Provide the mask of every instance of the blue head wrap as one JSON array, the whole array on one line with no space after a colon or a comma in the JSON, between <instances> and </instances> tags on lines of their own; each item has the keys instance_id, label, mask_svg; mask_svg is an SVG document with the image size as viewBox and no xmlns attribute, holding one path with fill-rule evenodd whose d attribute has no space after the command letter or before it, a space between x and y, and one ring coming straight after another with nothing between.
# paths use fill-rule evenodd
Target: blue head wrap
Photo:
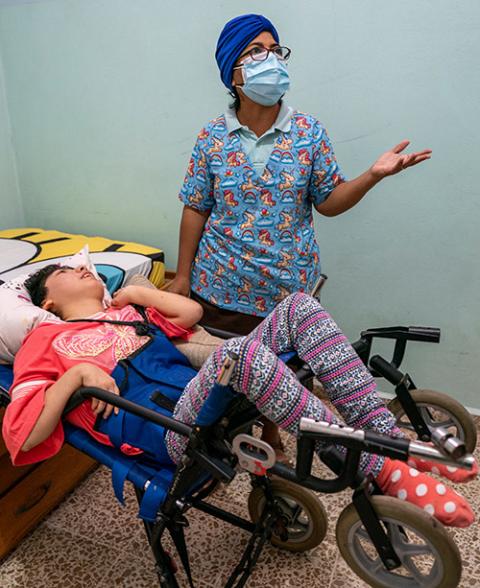
<instances>
[{"instance_id":1,"label":"blue head wrap","mask_svg":"<svg viewBox=\"0 0 480 588\"><path fill-rule=\"evenodd\" d=\"M221 74L221 78L225 86L231 90L232 86L233 67L238 58L251 41L261 33L265 31L270 32L277 43L279 42L279 38L278 33L274 26L268 19L261 15L253 14L246 14L235 18L231 20L224 26L217 43L215 56Z\"/></svg>"}]
</instances>

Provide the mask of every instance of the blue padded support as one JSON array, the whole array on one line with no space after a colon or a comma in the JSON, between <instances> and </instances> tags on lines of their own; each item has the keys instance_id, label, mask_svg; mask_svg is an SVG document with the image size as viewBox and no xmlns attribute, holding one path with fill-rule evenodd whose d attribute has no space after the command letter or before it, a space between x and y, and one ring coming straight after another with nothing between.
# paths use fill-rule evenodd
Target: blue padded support
<instances>
[{"instance_id":1,"label":"blue padded support","mask_svg":"<svg viewBox=\"0 0 480 588\"><path fill-rule=\"evenodd\" d=\"M196 424L200 426L207 426L212 424L221 417L231 400L234 399L237 394L231 387L222 385L215 383L210 392L207 398L203 404L196 419Z\"/></svg>"},{"instance_id":2,"label":"blue padded support","mask_svg":"<svg viewBox=\"0 0 480 588\"><path fill-rule=\"evenodd\" d=\"M154 522L160 506L164 501L173 478L174 474L171 470L162 469L152 479L145 492L140 504L140 508L138 516L144 520Z\"/></svg>"},{"instance_id":3,"label":"blue padded support","mask_svg":"<svg viewBox=\"0 0 480 588\"><path fill-rule=\"evenodd\" d=\"M161 334L156 334L154 338L143 351L118 364L111 374L122 391L122 397L148 409L172 417L171 411L156 404L152 399L153 393L160 392L175 405L187 384L196 374L195 370L188 365L188 360ZM125 444L141 449L150 455L161 466L172 464L164 442L165 431L164 427L145 419L120 409L118 415L113 414L107 419L97 419L97 431L107 435L115 447L120 447Z\"/></svg>"},{"instance_id":4,"label":"blue padded support","mask_svg":"<svg viewBox=\"0 0 480 588\"><path fill-rule=\"evenodd\" d=\"M99 456L95 450L95 449L98 444L96 442L92 444L93 438L84 431L67 424L64 425L65 440L73 446L93 458L110 467L111 467L113 460L104 458L108 456L108 454L104 457L101 451Z\"/></svg>"},{"instance_id":5,"label":"blue padded support","mask_svg":"<svg viewBox=\"0 0 480 588\"><path fill-rule=\"evenodd\" d=\"M112 470L117 462L122 463L125 469L128 470L127 478L138 487L143 489L146 483L158 471L138 463L138 456L128 456L122 453L118 449L100 443L93 439L89 434L66 423L64 426L66 440L69 444L78 449Z\"/></svg>"}]
</instances>

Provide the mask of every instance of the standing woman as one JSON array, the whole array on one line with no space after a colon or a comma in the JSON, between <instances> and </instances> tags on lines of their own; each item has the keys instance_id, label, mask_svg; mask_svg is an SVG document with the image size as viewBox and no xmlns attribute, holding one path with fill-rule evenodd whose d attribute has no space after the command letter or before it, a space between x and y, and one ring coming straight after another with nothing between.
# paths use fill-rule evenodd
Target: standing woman
<instances>
[{"instance_id":1,"label":"standing woman","mask_svg":"<svg viewBox=\"0 0 480 588\"><path fill-rule=\"evenodd\" d=\"M347 182L337 163L330 141L322 124L313 116L295 111L282 100L290 85L287 64L291 51L280 44L278 33L272 23L262 15L248 14L230 20L221 32L217 45L216 58L222 80L234 99L233 105L203 128L197 138L180 196L184 206L180 230L179 254L176 277L171 284L170 291L192 296L204 306L204 324L230 325L238 334L248 333L290 292L310 292L320 274L320 254L313 228L312 208L325 216L335 216L353 207L381 179L430 158L431 150L408 154L402 154L409 142L405 141L385 153L364 174Z\"/></svg>"},{"instance_id":2,"label":"standing woman","mask_svg":"<svg viewBox=\"0 0 480 588\"><path fill-rule=\"evenodd\" d=\"M320 274L320 254L313 228L313 207L324 216L335 216L351 208L381 179L429 158L431 151L402 154L409 142L405 141L385 153L364 173L355 179L346 181L338 165L325 129L315 117L294 110L282 100L290 85L287 64L291 51L280 43L279 36L273 24L262 15L248 14L234 18L226 24L217 42L216 57L222 80L234 100L232 106L205 126L198 135L180 195L184 208L181 223L177 273L169 288L171 292L192 296L204 309L203 324L247 335L290 292L310 292Z\"/></svg>"}]
</instances>

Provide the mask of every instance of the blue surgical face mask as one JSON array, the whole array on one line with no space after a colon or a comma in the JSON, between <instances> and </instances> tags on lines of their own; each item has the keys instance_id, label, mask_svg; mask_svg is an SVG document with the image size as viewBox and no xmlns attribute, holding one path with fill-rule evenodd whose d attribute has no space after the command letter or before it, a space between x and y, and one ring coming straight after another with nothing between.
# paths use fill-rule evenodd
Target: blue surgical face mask
<instances>
[{"instance_id":1,"label":"blue surgical face mask","mask_svg":"<svg viewBox=\"0 0 480 588\"><path fill-rule=\"evenodd\" d=\"M279 60L273 53L270 53L266 60L260 61L249 59L242 63L244 84L241 88L244 94L256 103L266 106L271 106L277 103L280 99L289 89L290 83L288 71L284 62Z\"/></svg>"}]
</instances>

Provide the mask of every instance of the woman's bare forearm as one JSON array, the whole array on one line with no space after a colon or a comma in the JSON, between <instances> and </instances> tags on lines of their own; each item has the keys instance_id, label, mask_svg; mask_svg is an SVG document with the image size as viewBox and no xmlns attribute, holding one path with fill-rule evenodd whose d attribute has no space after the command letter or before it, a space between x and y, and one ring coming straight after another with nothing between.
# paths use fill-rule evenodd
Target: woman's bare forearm
<instances>
[{"instance_id":1,"label":"woman's bare forearm","mask_svg":"<svg viewBox=\"0 0 480 588\"><path fill-rule=\"evenodd\" d=\"M336 216L348 210L354 206L365 196L367 192L377 184L382 178L375 175L369 170L352 180L344 182L336 186L327 199L319 205L315 206L318 212L326 216Z\"/></svg>"},{"instance_id":2,"label":"woman's bare forearm","mask_svg":"<svg viewBox=\"0 0 480 588\"><path fill-rule=\"evenodd\" d=\"M186 205L183 210L180 227L179 248L177 267L177 276L189 279L192 265L204 228L206 222L211 212L201 212Z\"/></svg>"},{"instance_id":3,"label":"woman's bare forearm","mask_svg":"<svg viewBox=\"0 0 480 588\"><path fill-rule=\"evenodd\" d=\"M357 204L366 194L372 188L385 177L397 174L408 168L415 166L429 159L432 153L431 149L425 149L418 152L406 153L403 151L410 145L410 140L404 140L380 156L369 169L355 179L337 185L326 200L315 207L317 211L326 216L335 216L348 210Z\"/></svg>"}]
</instances>

